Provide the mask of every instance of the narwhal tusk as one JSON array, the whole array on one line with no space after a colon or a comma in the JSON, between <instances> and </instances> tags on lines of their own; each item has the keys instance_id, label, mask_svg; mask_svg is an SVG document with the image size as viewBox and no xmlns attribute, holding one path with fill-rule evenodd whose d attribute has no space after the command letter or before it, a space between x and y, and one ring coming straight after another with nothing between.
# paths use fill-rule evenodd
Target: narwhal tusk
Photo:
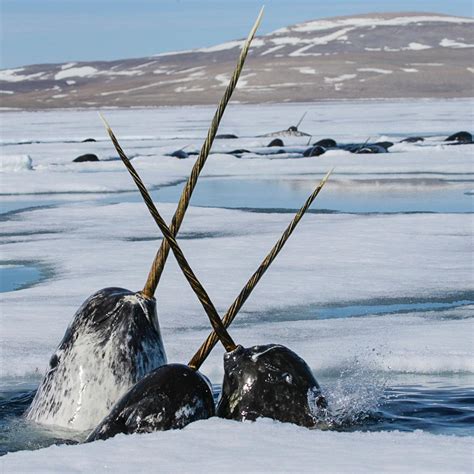
<instances>
[{"instance_id":1,"label":"narwhal tusk","mask_svg":"<svg viewBox=\"0 0 474 474\"><path fill-rule=\"evenodd\" d=\"M304 112L304 113L300 119L296 126L296 129L298 129L305 117L307 113L308 112Z\"/></svg>"},{"instance_id":2,"label":"narwhal tusk","mask_svg":"<svg viewBox=\"0 0 474 474\"><path fill-rule=\"evenodd\" d=\"M189 265L174 236L159 213L150 196L143 182L123 150L112 130L103 116L99 112L99 115L104 123L107 131L119 155L126 167L138 188L151 214L170 246L180 267L193 290L196 294L210 320L212 326L227 351L235 350L236 345L224 326L215 308L206 291L199 281Z\"/></svg>"},{"instance_id":3,"label":"narwhal tusk","mask_svg":"<svg viewBox=\"0 0 474 474\"><path fill-rule=\"evenodd\" d=\"M264 8L262 7L256 21L251 30L244 44L234 72L225 92L219 104L211 123L208 133L200 151L199 156L194 165L189 178L184 188L170 226L170 230L173 236L177 235L182 222L200 173L205 164L224 112L235 88L246 59L251 43L262 19ZM148 275L143 291L145 295L150 296L154 295L160 279L169 253L170 247L167 239L164 239L155 257Z\"/></svg>"},{"instance_id":4,"label":"narwhal tusk","mask_svg":"<svg viewBox=\"0 0 474 474\"><path fill-rule=\"evenodd\" d=\"M364 148L366 146L370 139L370 137L368 137L364 143L360 146L359 147L357 150L357 152Z\"/></svg>"},{"instance_id":5,"label":"narwhal tusk","mask_svg":"<svg viewBox=\"0 0 474 474\"><path fill-rule=\"evenodd\" d=\"M263 275L269 267L283 247L297 225L325 184L333 170L330 170L315 189L295 216L278 241L249 280L228 310L222 320L227 329ZM219 339L215 333L211 333L190 361L188 366L198 369L205 360Z\"/></svg>"}]
</instances>

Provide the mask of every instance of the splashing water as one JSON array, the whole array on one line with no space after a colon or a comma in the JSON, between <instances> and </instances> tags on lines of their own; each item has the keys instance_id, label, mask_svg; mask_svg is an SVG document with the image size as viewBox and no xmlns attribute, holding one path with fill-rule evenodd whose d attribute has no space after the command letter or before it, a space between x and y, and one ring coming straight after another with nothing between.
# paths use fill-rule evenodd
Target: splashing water
<instances>
[{"instance_id":1,"label":"splashing water","mask_svg":"<svg viewBox=\"0 0 474 474\"><path fill-rule=\"evenodd\" d=\"M388 373L381 372L375 361L362 360L356 357L348 362L335 381L327 383L322 389L328 403L328 409L326 422L332 429L339 429L360 424L374 414L384 402L384 393L388 380Z\"/></svg>"}]
</instances>

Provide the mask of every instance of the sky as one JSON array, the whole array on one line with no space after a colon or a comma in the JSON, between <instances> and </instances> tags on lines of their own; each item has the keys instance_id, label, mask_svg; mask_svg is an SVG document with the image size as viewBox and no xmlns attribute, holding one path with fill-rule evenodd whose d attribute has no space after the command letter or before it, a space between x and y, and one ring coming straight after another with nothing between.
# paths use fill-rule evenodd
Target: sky
<instances>
[{"instance_id":1,"label":"sky","mask_svg":"<svg viewBox=\"0 0 474 474\"><path fill-rule=\"evenodd\" d=\"M283 26L318 18L376 12L418 11L442 13L463 16L473 16L473 0L332 0L328 1L306 0L93 0L0 0L1 35L0 68L11 68L29 64L58 63L73 61L107 60L149 56L162 52L205 47L246 36L261 6L265 3L265 16L258 33L265 34Z\"/></svg>"}]
</instances>

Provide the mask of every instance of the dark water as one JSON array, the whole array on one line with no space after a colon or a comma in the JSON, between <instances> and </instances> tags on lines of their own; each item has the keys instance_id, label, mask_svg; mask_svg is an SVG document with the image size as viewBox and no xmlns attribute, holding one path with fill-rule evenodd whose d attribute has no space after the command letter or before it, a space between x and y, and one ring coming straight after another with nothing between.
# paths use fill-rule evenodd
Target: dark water
<instances>
[{"instance_id":1,"label":"dark water","mask_svg":"<svg viewBox=\"0 0 474 474\"><path fill-rule=\"evenodd\" d=\"M474 387L461 388L448 386L435 388L429 388L417 386L401 386L387 389L384 401L376 412L368 414L365 420L361 420L361 426L350 426L347 430L380 431L392 430L407 431L421 430L436 434L448 434L462 436L474 436Z\"/></svg>"},{"instance_id":2,"label":"dark water","mask_svg":"<svg viewBox=\"0 0 474 474\"><path fill-rule=\"evenodd\" d=\"M53 444L73 444L78 442L83 439L80 434L66 431L54 430L31 423L22 418L24 413L32 401L36 390L26 388L13 388L0 390L0 456L10 452L22 450L33 450L49 446Z\"/></svg>"},{"instance_id":3,"label":"dark water","mask_svg":"<svg viewBox=\"0 0 474 474\"><path fill-rule=\"evenodd\" d=\"M43 273L41 269L31 264L10 264L12 263L4 264L0 263L0 293L5 292L12 291L28 287L40 281L43 277Z\"/></svg>"},{"instance_id":4,"label":"dark water","mask_svg":"<svg viewBox=\"0 0 474 474\"><path fill-rule=\"evenodd\" d=\"M440 383L433 383L426 385L403 385L386 388L380 395L375 404L373 400L364 408L352 408L353 404L333 414L335 421L332 429L339 431L388 431L397 430L407 432L421 430L437 434L448 434L462 436L474 436L474 386L453 386ZM83 441L88 434L53 430L25 421L22 416L32 400L35 392L30 388L10 388L0 392L0 455L20 450L34 450L54 444L73 444ZM220 386L214 385L214 395L217 402L220 390ZM356 406L361 400L354 400ZM327 388L331 388L329 382Z\"/></svg>"}]
</instances>

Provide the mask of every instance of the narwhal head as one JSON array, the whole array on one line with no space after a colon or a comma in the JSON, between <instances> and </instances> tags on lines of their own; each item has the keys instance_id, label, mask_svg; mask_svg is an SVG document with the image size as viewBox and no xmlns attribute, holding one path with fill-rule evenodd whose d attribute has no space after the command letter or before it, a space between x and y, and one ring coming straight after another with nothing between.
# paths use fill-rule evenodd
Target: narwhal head
<instances>
[{"instance_id":1,"label":"narwhal head","mask_svg":"<svg viewBox=\"0 0 474 474\"><path fill-rule=\"evenodd\" d=\"M120 288L105 288L95 293L86 300L76 313L55 353L51 357L48 370L27 413L27 418L40 423L65 427L78 430L92 429L109 411L112 406L130 387L147 373L167 362L157 318L155 299Z\"/></svg>"},{"instance_id":2,"label":"narwhal head","mask_svg":"<svg viewBox=\"0 0 474 474\"><path fill-rule=\"evenodd\" d=\"M324 416L326 411L326 403L319 386L306 362L291 350L281 345L273 344L246 347L238 346L234 351L227 353L224 357L224 376L222 392L216 413L221 417L238 420L255 420L260 417L266 417L285 422L289 422L308 427L315 427Z\"/></svg>"}]
</instances>

